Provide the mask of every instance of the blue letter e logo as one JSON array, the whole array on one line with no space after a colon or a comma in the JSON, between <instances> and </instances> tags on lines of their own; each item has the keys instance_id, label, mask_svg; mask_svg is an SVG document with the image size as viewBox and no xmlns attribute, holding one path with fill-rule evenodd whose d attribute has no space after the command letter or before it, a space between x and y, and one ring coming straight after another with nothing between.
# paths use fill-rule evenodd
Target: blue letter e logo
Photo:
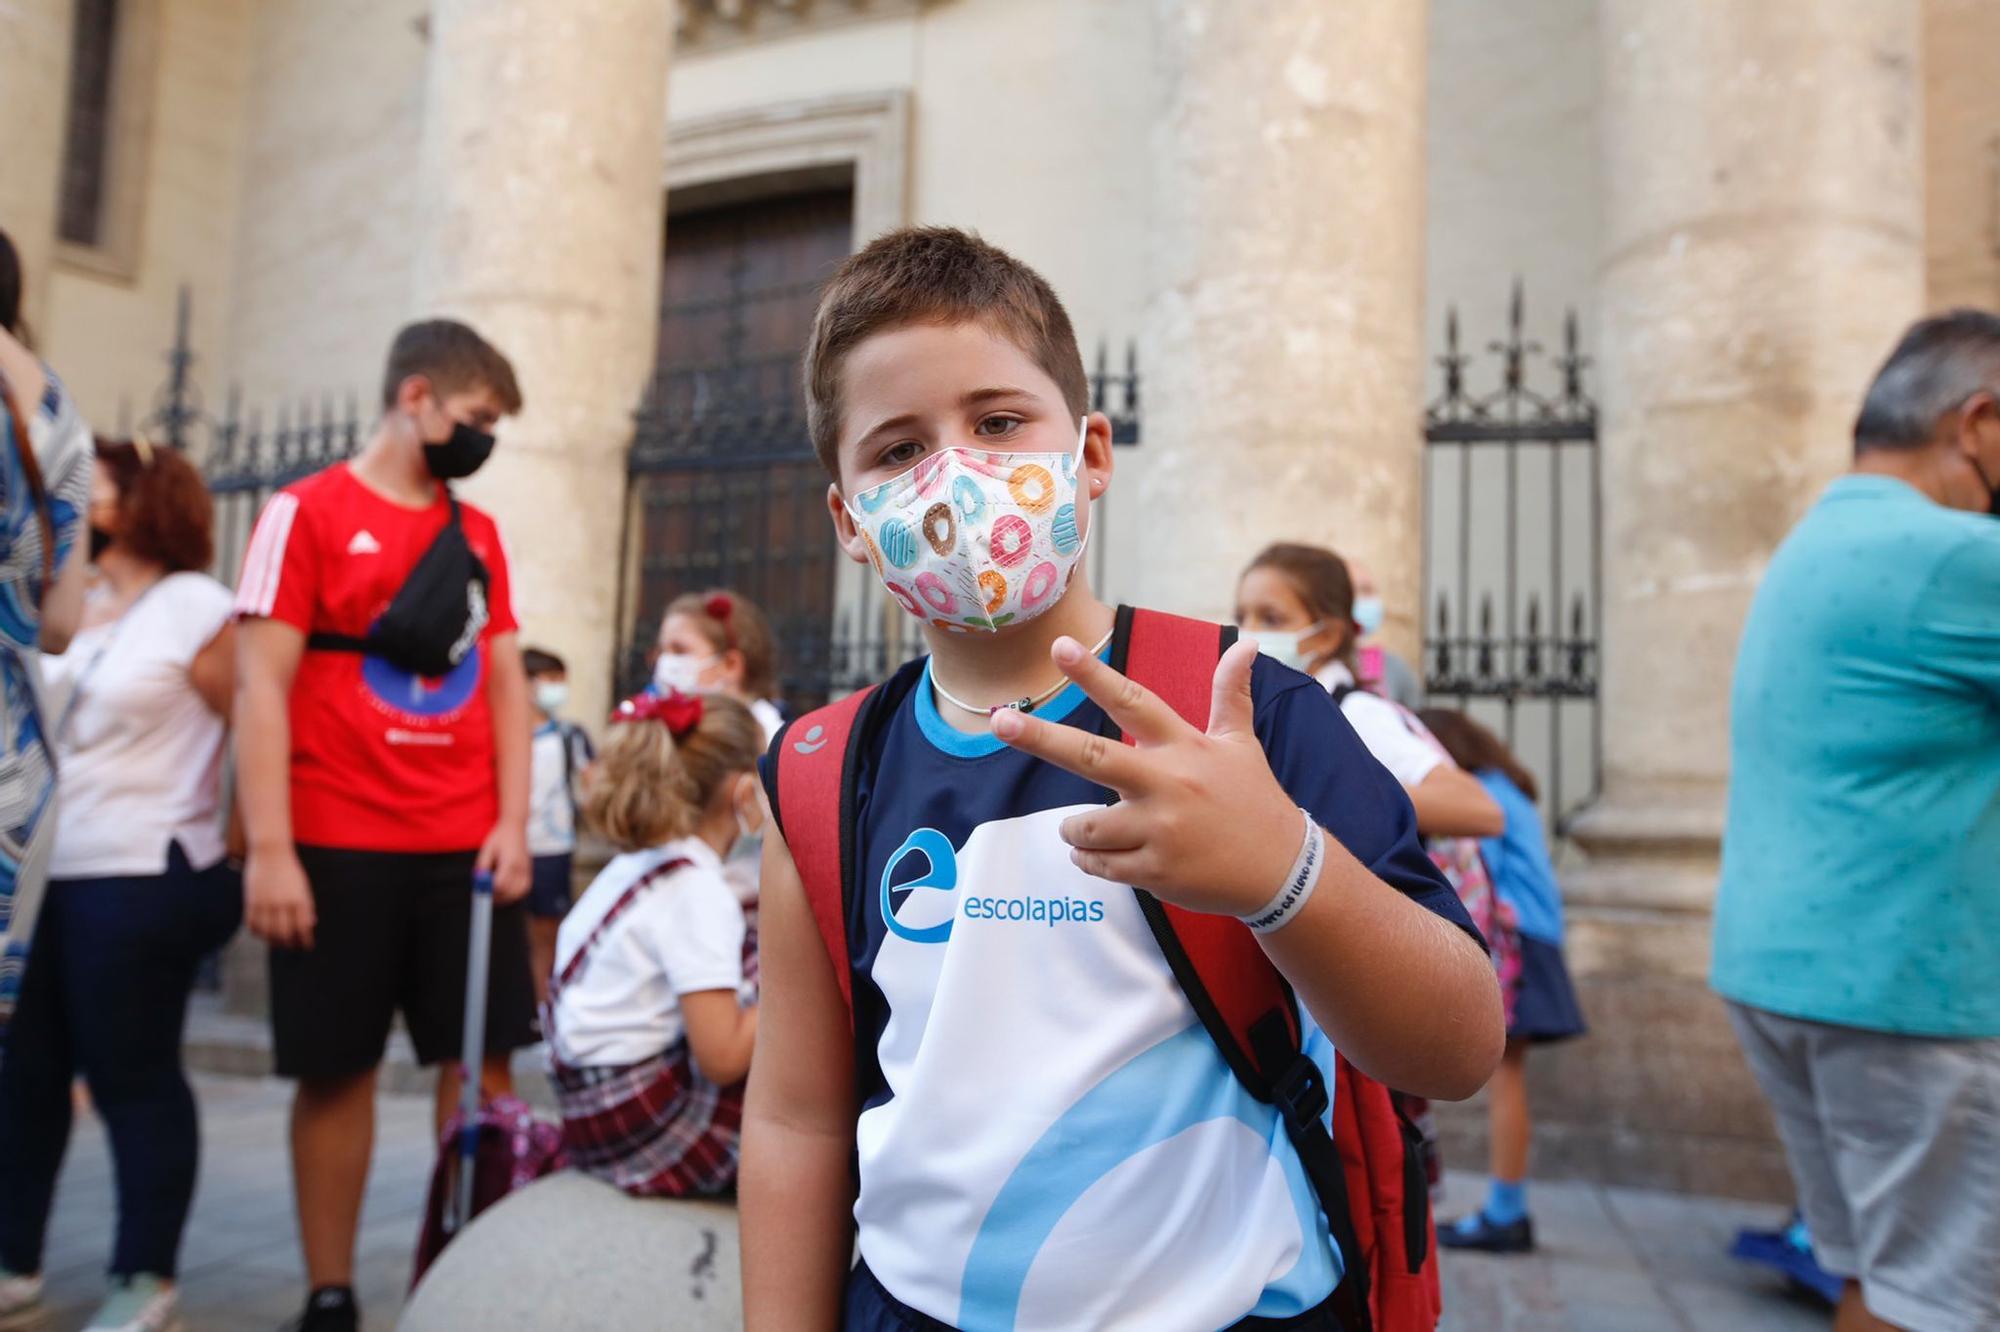
<instances>
[{"instance_id":1,"label":"blue letter e logo","mask_svg":"<svg viewBox=\"0 0 2000 1332\"><path fill-rule=\"evenodd\" d=\"M919 944L942 943L950 937L953 922L949 909L943 920L933 924L918 926L903 923L896 915L899 907L908 911L912 902L924 903L936 900L919 894L931 892L954 893L957 885L955 851L947 836L936 830L924 827L913 831L887 862L880 883L880 907L887 928L901 938ZM896 872L905 860L920 854L927 862L925 873L904 883L894 883ZM935 913L935 907L927 910L921 905L908 913L920 920Z\"/></svg>"}]
</instances>

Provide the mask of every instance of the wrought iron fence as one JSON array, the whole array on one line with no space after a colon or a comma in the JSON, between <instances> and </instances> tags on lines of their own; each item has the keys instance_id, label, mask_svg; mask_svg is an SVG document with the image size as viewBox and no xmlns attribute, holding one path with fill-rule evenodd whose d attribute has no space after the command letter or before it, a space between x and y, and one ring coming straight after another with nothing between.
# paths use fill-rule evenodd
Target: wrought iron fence
<instances>
[{"instance_id":1,"label":"wrought iron fence","mask_svg":"<svg viewBox=\"0 0 2000 1332\"><path fill-rule=\"evenodd\" d=\"M273 493L304 476L355 454L361 443L365 423L358 401L350 394L336 403L332 397L284 403L269 411L245 407L240 393L232 389L219 413L209 410L192 371L197 359L190 340L190 297L185 287L178 297L175 340L166 358L170 373L136 428L155 440L191 454L202 469L215 502L215 576L234 585L259 511Z\"/></svg>"},{"instance_id":2,"label":"wrought iron fence","mask_svg":"<svg viewBox=\"0 0 2000 1332\"><path fill-rule=\"evenodd\" d=\"M1456 308L1447 315L1440 394L1426 407L1426 603L1430 625L1424 664L1425 690L1433 701L1454 701L1496 723L1511 747L1543 779L1543 806L1557 826L1597 792L1601 778L1601 717L1599 707L1601 572L1601 490L1597 408L1586 387L1588 364L1574 310L1565 315L1561 346L1552 357L1524 332L1525 299L1518 280L1512 290L1504 336L1487 344L1483 359L1497 370L1497 383L1483 390L1470 383L1476 356L1462 349Z\"/></svg>"}]
</instances>

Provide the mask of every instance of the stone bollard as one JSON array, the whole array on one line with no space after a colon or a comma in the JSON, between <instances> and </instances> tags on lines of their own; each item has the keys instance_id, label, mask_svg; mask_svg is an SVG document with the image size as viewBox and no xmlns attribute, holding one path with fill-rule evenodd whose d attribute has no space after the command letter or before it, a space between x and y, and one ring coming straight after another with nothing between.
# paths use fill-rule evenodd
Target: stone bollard
<instances>
[{"instance_id":1,"label":"stone bollard","mask_svg":"<svg viewBox=\"0 0 2000 1332\"><path fill-rule=\"evenodd\" d=\"M609 1185L571 1170L535 1182L484 1211L445 1249L403 1309L400 1332L562 1332L566 1329L673 1328L680 1332L732 1332L742 1326L737 1219L734 1205L719 1202L633 1199Z\"/></svg>"}]
</instances>

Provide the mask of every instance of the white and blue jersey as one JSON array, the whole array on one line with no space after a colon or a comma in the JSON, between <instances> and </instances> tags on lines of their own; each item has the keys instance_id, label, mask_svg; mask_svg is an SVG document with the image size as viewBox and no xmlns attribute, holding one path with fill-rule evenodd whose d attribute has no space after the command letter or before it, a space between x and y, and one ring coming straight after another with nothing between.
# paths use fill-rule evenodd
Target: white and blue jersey
<instances>
[{"instance_id":1,"label":"white and blue jersey","mask_svg":"<svg viewBox=\"0 0 2000 1332\"><path fill-rule=\"evenodd\" d=\"M941 720L923 668L910 666L884 687L885 718L867 732L855 758L855 877L848 908L858 1075L859 1250L871 1273L898 1302L961 1329L1223 1328L1246 1316L1298 1315L1326 1301L1342 1271L1314 1193L1276 1111L1243 1091L1177 985L1130 889L1076 870L1057 831L1064 817L1107 801L1102 787ZM1322 687L1263 658L1253 673L1256 729L1282 787L1367 866L1420 903L1470 930L1462 908L1420 847L1408 798L1354 735ZM1037 714L1091 730L1103 726L1103 713L1073 686ZM1308 1014L1304 1047L1333 1083L1335 1051Z\"/></svg>"}]
</instances>

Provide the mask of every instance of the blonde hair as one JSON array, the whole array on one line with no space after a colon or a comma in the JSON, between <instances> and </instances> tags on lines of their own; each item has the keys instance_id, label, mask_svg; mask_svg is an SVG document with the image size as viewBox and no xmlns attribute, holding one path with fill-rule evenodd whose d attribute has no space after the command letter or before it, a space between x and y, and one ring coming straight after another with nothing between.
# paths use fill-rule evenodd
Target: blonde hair
<instances>
[{"instance_id":1,"label":"blonde hair","mask_svg":"<svg viewBox=\"0 0 2000 1332\"><path fill-rule=\"evenodd\" d=\"M620 851L643 850L693 833L725 781L754 769L763 748L763 729L744 705L721 694L702 695L702 714L696 726L677 741L663 721L651 720L614 723L592 775L584 813L589 824Z\"/></svg>"}]
</instances>

